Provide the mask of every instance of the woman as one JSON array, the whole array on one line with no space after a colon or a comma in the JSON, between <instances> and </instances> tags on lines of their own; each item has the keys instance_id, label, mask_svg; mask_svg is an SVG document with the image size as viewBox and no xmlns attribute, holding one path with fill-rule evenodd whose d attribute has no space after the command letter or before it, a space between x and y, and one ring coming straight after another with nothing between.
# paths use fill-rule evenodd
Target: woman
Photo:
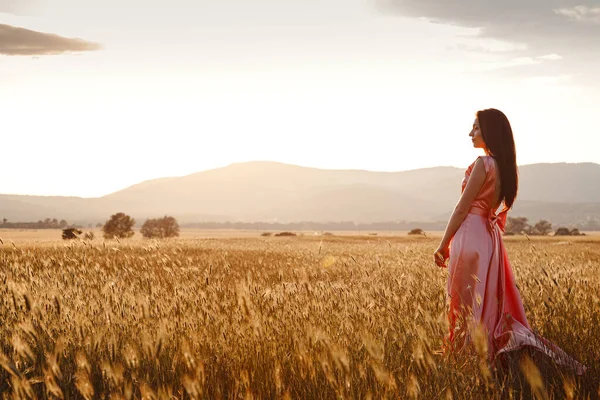
<instances>
[{"instance_id":1,"label":"woman","mask_svg":"<svg viewBox=\"0 0 600 400\"><path fill-rule=\"evenodd\" d=\"M518 176L514 138L509 121L501 111L494 109L486 109L477 113L470 135L474 147L483 149L486 155L479 157L467 169L462 184L462 195L450 219L439 247L434 254L435 264L445 268L445 261L449 258L449 275L447 288L450 308L448 316L450 331L444 347L456 350L462 348L469 339L469 323L474 323L484 328L488 338L488 351L492 364L502 353L530 346L551 357L557 364L570 367L578 374L583 374L586 368L555 345L532 332L525 315L519 292L516 286L502 237L508 211L513 205L518 191ZM501 203L505 203L502 210L495 214Z\"/></svg>"}]
</instances>

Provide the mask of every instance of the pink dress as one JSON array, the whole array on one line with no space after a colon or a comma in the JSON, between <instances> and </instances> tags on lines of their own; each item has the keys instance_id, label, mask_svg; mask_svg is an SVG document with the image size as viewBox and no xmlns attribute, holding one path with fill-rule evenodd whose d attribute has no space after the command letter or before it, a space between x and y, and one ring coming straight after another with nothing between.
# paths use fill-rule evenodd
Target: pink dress
<instances>
[{"instance_id":1,"label":"pink dress","mask_svg":"<svg viewBox=\"0 0 600 400\"><path fill-rule=\"evenodd\" d=\"M578 374L583 374L586 368L552 343L533 332L526 318L521 298L517 288L502 237L507 216L505 210L496 216L493 202L495 196L496 174L496 162L491 156L483 156L486 173L485 182L472 203L468 214L451 241L448 285L447 287L450 307L448 316L450 331L446 342L453 348L461 347L470 339L467 326L470 319L484 327L488 338L488 351L492 364L502 353L528 346L531 346L552 358L557 364L571 368ZM463 192L475 163L475 162L466 171L462 184Z\"/></svg>"}]
</instances>

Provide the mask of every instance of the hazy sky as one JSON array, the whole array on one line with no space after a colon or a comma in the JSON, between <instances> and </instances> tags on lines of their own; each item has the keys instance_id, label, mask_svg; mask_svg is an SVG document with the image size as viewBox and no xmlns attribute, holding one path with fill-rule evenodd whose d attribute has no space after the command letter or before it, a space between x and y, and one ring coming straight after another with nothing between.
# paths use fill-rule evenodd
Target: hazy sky
<instances>
[{"instance_id":1,"label":"hazy sky","mask_svg":"<svg viewBox=\"0 0 600 400\"><path fill-rule=\"evenodd\" d=\"M0 0L0 126L2 138L0 193L99 196L147 179L187 174L249 160L270 160L323 168L395 171L440 165L467 166L477 155L468 136L475 110L494 106L504 111L513 125L520 165L541 162L600 162L600 1L542 0L508 0L501 2L470 0L217 0L143 0Z\"/></svg>"}]
</instances>

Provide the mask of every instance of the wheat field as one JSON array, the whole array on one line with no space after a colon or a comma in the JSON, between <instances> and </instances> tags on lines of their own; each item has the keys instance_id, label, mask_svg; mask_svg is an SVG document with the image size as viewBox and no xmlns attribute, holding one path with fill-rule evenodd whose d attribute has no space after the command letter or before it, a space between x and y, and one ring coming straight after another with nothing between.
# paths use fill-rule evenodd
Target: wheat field
<instances>
[{"instance_id":1,"label":"wheat field","mask_svg":"<svg viewBox=\"0 0 600 400\"><path fill-rule=\"evenodd\" d=\"M446 331L446 271L433 266L431 254L440 239L425 237L338 236L264 237L202 239L183 238L169 241L57 241L0 243L0 398L108 398L187 399L290 398L294 399L441 398L467 399L498 398L598 398L600 394L600 239L596 238L530 240L523 238L506 238L507 247L529 320L535 331L557 344L588 367L587 375L578 378L561 369L548 372L525 354L502 369L490 369L479 349L454 356L440 356L436 352Z\"/></svg>"}]
</instances>

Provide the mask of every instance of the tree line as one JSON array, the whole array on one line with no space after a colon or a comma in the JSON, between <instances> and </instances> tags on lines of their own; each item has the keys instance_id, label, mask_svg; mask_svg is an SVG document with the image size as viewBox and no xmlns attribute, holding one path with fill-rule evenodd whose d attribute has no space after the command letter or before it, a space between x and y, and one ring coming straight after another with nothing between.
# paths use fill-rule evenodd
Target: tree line
<instances>
[{"instance_id":1,"label":"tree line","mask_svg":"<svg viewBox=\"0 0 600 400\"><path fill-rule=\"evenodd\" d=\"M541 219L533 225L529 224L528 218L524 217L508 217L505 230L505 234L509 235L524 234L530 236L548 236L553 230L553 226L549 221ZM559 227L554 232L554 236L577 236L584 235L577 228L571 229L564 227Z\"/></svg>"},{"instance_id":2,"label":"tree line","mask_svg":"<svg viewBox=\"0 0 600 400\"><path fill-rule=\"evenodd\" d=\"M186 224L184 227L202 229L232 229L257 230L276 230L355 231L380 231L393 230L400 231L414 229L416 224L404 221L394 222L357 223L350 221L341 221L323 223L313 222L279 223L257 222L207 222ZM10 222L4 217L0 224L0 228L7 229L61 229L69 233L64 233L63 238L68 239L76 238L83 234L80 226L71 224L64 219L48 218L34 222ZM165 217L146 219L140 230L140 234L146 238L167 238L179 236L180 227L176 219L170 215ZM124 213L115 213L104 224L100 223L95 226L102 229L104 238L109 239L115 238L124 239L134 235L133 227L137 224L134 218ZM553 231L553 226L549 221L543 219L533 224L525 217L507 217L506 234L511 235L520 234L546 236ZM577 228L571 229L566 227L560 227L554 230L554 235L582 235ZM437 222L419 224L419 229L431 231L445 229ZM93 233L88 231L86 239L93 238Z\"/></svg>"},{"instance_id":3,"label":"tree line","mask_svg":"<svg viewBox=\"0 0 600 400\"><path fill-rule=\"evenodd\" d=\"M179 224L175 218L171 216L165 216L161 218L147 219L140 229L140 232L144 238L170 238L179 236L180 230ZM132 237L135 233L133 229L136 223L135 219L124 213L120 212L112 215L101 227L104 239L126 239ZM79 238L84 233L80 229L72 228L63 229L63 239L67 240ZM85 238L88 239L93 239L93 232L87 232Z\"/></svg>"},{"instance_id":4,"label":"tree line","mask_svg":"<svg viewBox=\"0 0 600 400\"><path fill-rule=\"evenodd\" d=\"M343 221L339 222L306 222L284 223L252 222L210 222L190 223L181 225L186 228L205 229L237 229L263 231L305 231L309 230L318 231L364 231L368 232L377 231L439 231L445 229L445 223L439 222L419 223L403 221L397 222L356 223L351 221ZM551 223L543 219L531 225L526 217L507 218L506 235L524 234L531 235L549 235L554 229ZM556 235L578 235L580 230L561 227L555 230Z\"/></svg>"},{"instance_id":5,"label":"tree line","mask_svg":"<svg viewBox=\"0 0 600 400\"><path fill-rule=\"evenodd\" d=\"M406 231L415 228L416 225L425 230L432 231L444 229L445 225L440 222L432 222L418 223L405 221L389 222L357 223L352 221L324 222L301 221L297 222L284 223L278 222L202 222L182 224L182 227L196 229L232 229L245 230L268 231L299 231L303 230L324 231Z\"/></svg>"},{"instance_id":6,"label":"tree line","mask_svg":"<svg viewBox=\"0 0 600 400\"><path fill-rule=\"evenodd\" d=\"M64 229L73 226L65 220L59 220L55 218L48 218L34 222L9 222L7 218L3 218L1 223L0 228L7 229Z\"/></svg>"}]
</instances>

